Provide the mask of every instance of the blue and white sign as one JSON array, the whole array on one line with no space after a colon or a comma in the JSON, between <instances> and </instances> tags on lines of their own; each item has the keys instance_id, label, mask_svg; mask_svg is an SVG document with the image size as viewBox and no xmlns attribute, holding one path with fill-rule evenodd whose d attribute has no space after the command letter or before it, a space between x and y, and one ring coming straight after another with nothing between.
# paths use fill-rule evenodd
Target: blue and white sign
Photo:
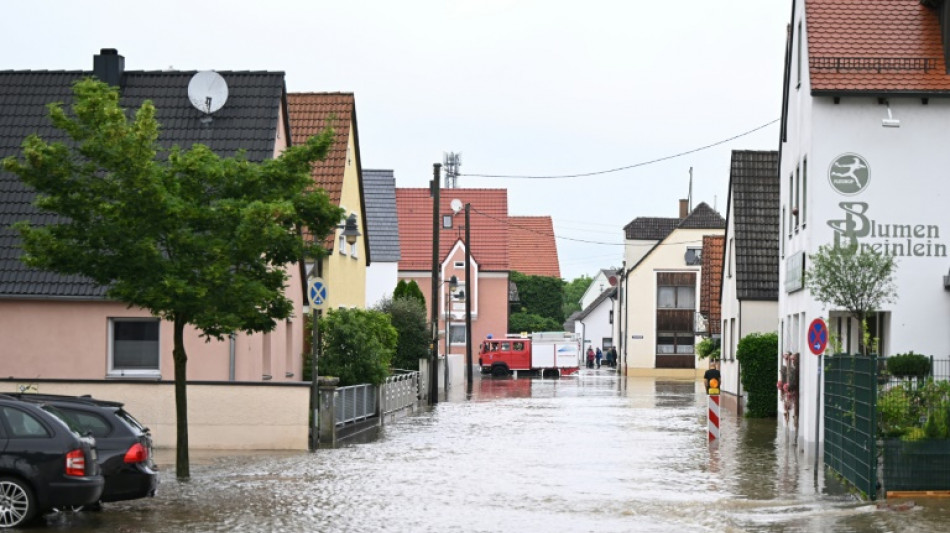
<instances>
[{"instance_id":1,"label":"blue and white sign","mask_svg":"<svg viewBox=\"0 0 950 533\"><path fill-rule=\"evenodd\" d=\"M307 292L309 304L312 308L320 309L324 309L326 306L328 291L323 278L315 277L310 279Z\"/></svg>"}]
</instances>

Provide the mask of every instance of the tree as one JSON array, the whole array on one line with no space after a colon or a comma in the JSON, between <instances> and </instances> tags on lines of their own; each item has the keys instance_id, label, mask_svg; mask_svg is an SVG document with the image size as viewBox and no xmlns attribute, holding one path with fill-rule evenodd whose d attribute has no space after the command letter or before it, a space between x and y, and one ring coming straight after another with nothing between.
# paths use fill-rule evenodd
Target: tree
<instances>
[{"instance_id":1,"label":"tree","mask_svg":"<svg viewBox=\"0 0 950 533\"><path fill-rule=\"evenodd\" d=\"M894 257L860 248L858 244L847 246L822 245L811 257L811 265L805 273L805 284L816 300L833 307L847 310L851 317L857 320L860 330L859 343L861 354L868 355L868 347L865 338L866 320L871 313L879 309L885 304L894 302L896 298L896 288L893 278L896 267Z\"/></svg>"},{"instance_id":2,"label":"tree","mask_svg":"<svg viewBox=\"0 0 950 533\"><path fill-rule=\"evenodd\" d=\"M320 362L322 375L339 377L341 386L346 386L367 383L380 385L390 373L390 367L397 342L398 333L391 323L389 315L375 310L349 309L330 310L319 322L319 327L322 334L322 349Z\"/></svg>"},{"instance_id":3,"label":"tree","mask_svg":"<svg viewBox=\"0 0 950 533\"><path fill-rule=\"evenodd\" d=\"M513 310L513 312L523 311L527 313L549 318L557 325L556 330L561 330L564 321L563 306L563 280L554 277L526 275L516 271L510 271L510 280L517 286L520 305Z\"/></svg>"},{"instance_id":4,"label":"tree","mask_svg":"<svg viewBox=\"0 0 950 533\"><path fill-rule=\"evenodd\" d=\"M393 368L408 369L418 369L419 359L428 356L431 339L428 324L428 320L425 305L414 298L404 296L382 301L378 306L378 310L389 315L393 326L397 330L398 337L392 364Z\"/></svg>"},{"instance_id":5,"label":"tree","mask_svg":"<svg viewBox=\"0 0 950 533\"><path fill-rule=\"evenodd\" d=\"M568 317L575 312L582 311L580 301L594 279L586 275L582 276L564 284L563 316Z\"/></svg>"},{"instance_id":6,"label":"tree","mask_svg":"<svg viewBox=\"0 0 950 533\"><path fill-rule=\"evenodd\" d=\"M508 329L510 333L553 331L559 331L563 330L563 323L559 323L550 318L522 311L511 313L509 317L509 324Z\"/></svg>"},{"instance_id":7,"label":"tree","mask_svg":"<svg viewBox=\"0 0 950 533\"><path fill-rule=\"evenodd\" d=\"M423 307L425 307L426 303L424 295L415 280L411 280L407 282L404 280L399 280L393 293L393 299L403 298L406 297L413 298L422 303Z\"/></svg>"},{"instance_id":8,"label":"tree","mask_svg":"<svg viewBox=\"0 0 950 533\"><path fill-rule=\"evenodd\" d=\"M75 82L70 114L59 104L49 105L49 117L55 127L67 135L71 143L48 143L33 134L23 142L21 156L4 159L3 166L37 191L35 206L59 218L43 227L24 222L15 224L23 239L23 261L30 266L64 274L84 276L107 288L107 297L149 311L173 324L173 351L177 423L176 476L189 478L186 378L185 325L192 325L207 339L222 339L233 332L267 332L293 313L293 302L285 295L286 286L288 265L323 252L316 244L306 245L299 235L304 226L320 242L342 216L342 210L332 205L324 192L313 187L309 164L324 157L333 138L330 129L298 146L289 148L278 158L258 163L248 162L242 154L223 159L199 143L187 150L175 147L162 159L154 104L146 100L130 120L119 106L118 90L92 78Z\"/></svg>"}]
</instances>

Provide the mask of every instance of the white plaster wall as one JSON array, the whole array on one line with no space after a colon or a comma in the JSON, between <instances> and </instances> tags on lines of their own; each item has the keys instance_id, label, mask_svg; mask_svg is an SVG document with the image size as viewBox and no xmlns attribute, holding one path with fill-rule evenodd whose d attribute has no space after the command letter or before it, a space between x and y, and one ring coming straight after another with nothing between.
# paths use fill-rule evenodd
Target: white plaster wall
<instances>
[{"instance_id":1,"label":"white plaster wall","mask_svg":"<svg viewBox=\"0 0 950 533\"><path fill-rule=\"evenodd\" d=\"M367 285L366 290L366 308L372 308L384 298L391 298L396 285L398 282L398 263L394 262L383 262L373 261L367 269L366 280Z\"/></svg>"},{"instance_id":2,"label":"white plaster wall","mask_svg":"<svg viewBox=\"0 0 950 533\"><path fill-rule=\"evenodd\" d=\"M586 309L602 293L610 288L610 285L603 271L601 270L594 276L591 284L582 296L580 302L581 310Z\"/></svg>"}]
</instances>

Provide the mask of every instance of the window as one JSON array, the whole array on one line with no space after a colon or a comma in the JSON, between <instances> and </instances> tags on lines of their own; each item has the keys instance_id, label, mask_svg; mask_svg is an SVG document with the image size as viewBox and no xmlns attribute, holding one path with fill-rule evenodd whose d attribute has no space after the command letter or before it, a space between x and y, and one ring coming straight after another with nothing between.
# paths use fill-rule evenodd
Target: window
<instances>
[{"instance_id":1,"label":"window","mask_svg":"<svg viewBox=\"0 0 950 533\"><path fill-rule=\"evenodd\" d=\"M795 173L795 179L793 191L794 195L794 202L792 212L794 216L795 224L795 233L798 233L799 229L800 199L800 169L796 166Z\"/></svg>"},{"instance_id":2,"label":"window","mask_svg":"<svg viewBox=\"0 0 950 533\"><path fill-rule=\"evenodd\" d=\"M465 262L463 261L455 261L454 264L454 268L458 269L466 267L465 266Z\"/></svg>"},{"instance_id":3,"label":"window","mask_svg":"<svg viewBox=\"0 0 950 533\"><path fill-rule=\"evenodd\" d=\"M786 209L783 205L781 219L781 230L779 238L780 250L780 257L785 258L785 247L784 242L781 238L781 235L785 233L785 223L786 225L785 219ZM729 275L731 276L731 266Z\"/></svg>"},{"instance_id":4,"label":"window","mask_svg":"<svg viewBox=\"0 0 950 533\"><path fill-rule=\"evenodd\" d=\"M450 343L454 345L465 344L466 342L466 328L464 323L460 324L450 324L449 333L450 339ZM503 350L509 350L509 346L507 342L503 343Z\"/></svg>"},{"instance_id":5,"label":"window","mask_svg":"<svg viewBox=\"0 0 950 533\"><path fill-rule=\"evenodd\" d=\"M4 406L0 408L0 413L6 421L11 433L9 437L16 438L47 438L51 436L49 432L43 424L33 415L24 411L12 407Z\"/></svg>"},{"instance_id":6,"label":"window","mask_svg":"<svg viewBox=\"0 0 950 533\"><path fill-rule=\"evenodd\" d=\"M114 318L109 320L110 356L110 375L159 375L159 319L132 319Z\"/></svg>"},{"instance_id":7,"label":"window","mask_svg":"<svg viewBox=\"0 0 950 533\"><path fill-rule=\"evenodd\" d=\"M800 216L801 226L804 230L807 221L806 214L806 210L808 201L807 196L807 158L804 158L802 163L801 186L801 193Z\"/></svg>"},{"instance_id":8,"label":"window","mask_svg":"<svg viewBox=\"0 0 950 533\"><path fill-rule=\"evenodd\" d=\"M685 255L685 264L691 266L702 265L702 247L687 247Z\"/></svg>"},{"instance_id":9,"label":"window","mask_svg":"<svg viewBox=\"0 0 950 533\"><path fill-rule=\"evenodd\" d=\"M788 204L790 208L789 214L788 227L788 238L790 239L792 236L792 232L794 224L793 216L794 210L794 199L793 195L794 183L794 175L790 173L789 177L788 184L789 189Z\"/></svg>"},{"instance_id":10,"label":"window","mask_svg":"<svg viewBox=\"0 0 950 533\"><path fill-rule=\"evenodd\" d=\"M695 309L695 287L689 286L669 287L671 286L662 286L658 288L658 297L657 306L661 309Z\"/></svg>"},{"instance_id":11,"label":"window","mask_svg":"<svg viewBox=\"0 0 950 533\"><path fill-rule=\"evenodd\" d=\"M612 341L612 337L604 337L603 336L601 345L604 351L606 351L610 349L613 345Z\"/></svg>"},{"instance_id":12,"label":"window","mask_svg":"<svg viewBox=\"0 0 950 533\"><path fill-rule=\"evenodd\" d=\"M57 409L64 417L68 418L71 426L78 427L82 433L91 432L94 437L99 438L107 438L113 431L113 427L105 418L98 414L90 412L61 407Z\"/></svg>"},{"instance_id":13,"label":"window","mask_svg":"<svg viewBox=\"0 0 950 533\"><path fill-rule=\"evenodd\" d=\"M445 229L449 229L453 227L453 216L451 215L443 215L442 220L442 227Z\"/></svg>"},{"instance_id":14,"label":"window","mask_svg":"<svg viewBox=\"0 0 950 533\"><path fill-rule=\"evenodd\" d=\"M657 354L667 355L684 354L694 354L694 342L695 336L693 333L675 332L658 332L657 337Z\"/></svg>"},{"instance_id":15,"label":"window","mask_svg":"<svg viewBox=\"0 0 950 533\"><path fill-rule=\"evenodd\" d=\"M345 237L341 234L338 239L339 243L338 244L338 248L339 252L342 256L346 254L346 245Z\"/></svg>"},{"instance_id":16,"label":"window","mask_svg":"<svg viewBox=\"0 0 950 533\"><path fill-rule=\"evenodd\" d=\"M733 262L733 247L734 239L730 238L728 243L727 256L726 258L727 262L727 274L730 279L733 274L733 267L732 269Z\"/></svg>"},{"instance_id":17,"label":"window","mask_svg":"<svg viewBox=\"0 0 950 533\"><path fill-rule=\"evenodd\" d=\"M350 246L350 254L351 258L355 259L358 258L358 248L359 242L357 241Z\"/></svg>"},{"instance_id":18,"label":"window","mask_svg":"<svg viewBox=\"0 0 950 533\"><path fill-rule=\"evenodd\" d=\"M801 87L802 77L802 60L803 62L802 54L803 42L802 27L802 23L800 20L798 25L797 40L797 50L796 67L797 87Z\"/></svg>"},{"instance_id":19,"label":"window","mask_svg":"<svg viewBox=\"0 0 950 533\"><path fill-rule=\"evenodd\" d=\"M293 347L294 345L294 333L293 322L288 319L285 323L285 332L286 336L285 341L285 377L289 378L294 376L294 362L295 360Z\"/></svg>"},{"instance_id":20,"label":"window","mask_svg":"<svg viewBox=\"0 0 950 533\"><path fill-rule=\"evenodd\" d=\"M513 351L523 351L525 348L524 342L514 342L513 345Z\"/></svg>"}]
</instances>

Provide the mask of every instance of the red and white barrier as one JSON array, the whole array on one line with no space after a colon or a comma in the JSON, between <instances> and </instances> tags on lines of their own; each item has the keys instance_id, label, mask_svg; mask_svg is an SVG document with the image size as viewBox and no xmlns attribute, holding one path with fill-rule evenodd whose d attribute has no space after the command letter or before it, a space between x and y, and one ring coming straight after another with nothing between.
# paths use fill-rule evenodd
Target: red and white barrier
<instances>
[{"instance_id":1,"label":"red and white barrier","mask_svg":"<svg viewBox=\"0 0 950 533\"><path fill-rule=\"evenodd\" d=\"M710 442L718 440L720 436L719 425L720 427L720 397L717 393L713 395L708 395L708 438Z\"/></svg>"}]
</instances>

